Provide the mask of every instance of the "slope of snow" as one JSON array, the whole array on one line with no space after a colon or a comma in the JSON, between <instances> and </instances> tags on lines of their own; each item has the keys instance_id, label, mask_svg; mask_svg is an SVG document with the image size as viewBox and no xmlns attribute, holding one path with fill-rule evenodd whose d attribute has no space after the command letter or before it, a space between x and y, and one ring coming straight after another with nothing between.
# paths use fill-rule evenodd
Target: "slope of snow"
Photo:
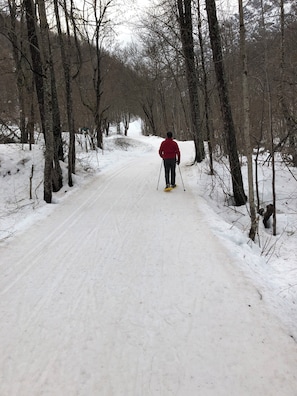
<instances>
[{"instance_id":1,"label":"slope of snow","mask_svg":"<svg viewBox=\"0 0 297 396\"><path fill-rule=\"evenodd\" d=\"M193 395L295 395L297 387L296 365L297 359L295 294L285 300L277 291L287 282L293 282L294 270L284 273L284 268L277 270L277 260L273 256L268 263L257 244L250 244L245 232L226 221L229 208L218 204L220 198L209 200L205 164L190 166L193 154L191 142L179 142L182 153L181 173L177 173L178 188L170 193L163 193L164 174L157 151L161 138L140 136L140 127L136 122L129 131L134 138L120 139L114 136L106 140L104 153L81 153L74 189L65 188L54 196L54 205L45 205L42 200L42 177L38 165L42 158L36 146L33 153L11 146L11 152L1 152L1 183L5 182L1 219L0 270L0 344L0 395L28 395ZM34 160L33 199L28 199L28 180ZM295 265L289 258L287 269ZM259 234L267 233L260 225Z\"/></svg>"}]
</instances>

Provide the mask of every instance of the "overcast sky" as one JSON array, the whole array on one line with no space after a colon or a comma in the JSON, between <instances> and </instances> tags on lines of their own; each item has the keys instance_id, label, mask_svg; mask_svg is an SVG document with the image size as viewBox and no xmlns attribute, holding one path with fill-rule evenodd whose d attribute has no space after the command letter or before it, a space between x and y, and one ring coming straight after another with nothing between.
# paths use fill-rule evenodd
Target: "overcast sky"
<instances>
[{"instance_id":1,"label":"overcast sky","mask_svg":"<svg viewBox=\"0 0 297 396\"><path fill-rule=\"evenodd\" d=\"M123 18L123 22L115 29L118 33L117 41L123 44L129 43L133 40L133 36L135 36L135 32L137 29L137 22L141 16L142 13L144 13L146 8L152 6L153 0L123 0L123 5L120 13ZM217 10L218 8L218 13L222 14L222 10L224 10L224 18L229 17L238 11L238 0L216 0ZM247 0L244 0L245 4Z\"/></svg>"},{"instance_id":2,"label":"overcast sky","mask_svg":"<svg viewBox=\"0 0 297 396\"><path fill-rule=\"evenodd\" d=\"M125 5L121 9L121 15L123 18L123 23L115 29L119 32L118 40L124 44L132 41L135 34L135 29L137 29L137 21L141 18L141 14L145 12L145 8L150 6L153 2L150 0L124 0Z\"/></svg>"}]
</instances>

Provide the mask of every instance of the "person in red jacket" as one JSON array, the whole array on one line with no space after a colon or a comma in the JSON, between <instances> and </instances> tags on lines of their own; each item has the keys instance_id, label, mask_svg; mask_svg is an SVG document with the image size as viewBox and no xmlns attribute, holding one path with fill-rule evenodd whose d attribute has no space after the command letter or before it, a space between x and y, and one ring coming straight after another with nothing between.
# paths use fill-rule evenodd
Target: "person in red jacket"
<instances>
[{"instance_id":1,"label":"person in red jacket","mask_svg":"<svg viewBox=\"0 0 297 396\"><path fill-rule=\"evenodd\" d=\"M165 172L165 177L166 187L164 188L176 187L175 181L176 175L176 164L179 165L181 156L178 144L173 140L172 136L172 132L167 132L167 137L161 144L159 150L159 154L163 160L164 164Z\"/></svg>"}]
</instances>

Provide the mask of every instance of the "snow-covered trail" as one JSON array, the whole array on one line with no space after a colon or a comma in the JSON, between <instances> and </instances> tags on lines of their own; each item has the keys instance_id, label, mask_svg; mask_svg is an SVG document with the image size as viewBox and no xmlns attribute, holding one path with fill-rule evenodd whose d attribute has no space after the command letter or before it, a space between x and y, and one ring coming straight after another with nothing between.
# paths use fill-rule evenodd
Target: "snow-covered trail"
<instances>
[{"instance_id":1,"label":"snow-covered trail","mask_svg":"<svg viewBox=\"0 0 297 396\"><path fill-rule=\"evenodd\" d=\"M247 396L295 396L297 391L297 345L268 311L259 294L209 229L206 215L200 212L191 191L179 188L169 193L162 192L163 176L158 191L156 187L160 161L155 154L149 153L98 176L82 190L60 203L50 216L0 248L0 309L0 396L38 396L42 395L69 396L165 396L169 395L188 396Z\"/></svg>"}]
</instances>

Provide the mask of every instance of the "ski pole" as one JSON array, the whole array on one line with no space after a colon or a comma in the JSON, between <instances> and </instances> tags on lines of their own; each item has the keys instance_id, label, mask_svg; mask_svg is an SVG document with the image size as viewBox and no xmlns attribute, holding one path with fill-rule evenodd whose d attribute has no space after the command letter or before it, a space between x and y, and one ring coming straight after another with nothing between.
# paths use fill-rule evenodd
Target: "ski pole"
<instances>
[{"instance_id":1,"label":"ski pole","mask_svg":"<svg viewBox=\"0 0 297 396\"><path fill-rule=\"evenodd\" d=\"M162 167L163 160L161 160L161 164L159 174L157 186L157 190L158 190L160 179Z\"/></svg>"},{"instance_id":2,"label":"ski pole","mask_svg":"<svg viewBox=\"0 0 297 396\"><path fill-rule=\"evenodd\" d=\"M182 183L183 187L183 190L186 191L185 188L182 176L179 164L178 165L179 171Z\"/></svg>"}]
</instances>

